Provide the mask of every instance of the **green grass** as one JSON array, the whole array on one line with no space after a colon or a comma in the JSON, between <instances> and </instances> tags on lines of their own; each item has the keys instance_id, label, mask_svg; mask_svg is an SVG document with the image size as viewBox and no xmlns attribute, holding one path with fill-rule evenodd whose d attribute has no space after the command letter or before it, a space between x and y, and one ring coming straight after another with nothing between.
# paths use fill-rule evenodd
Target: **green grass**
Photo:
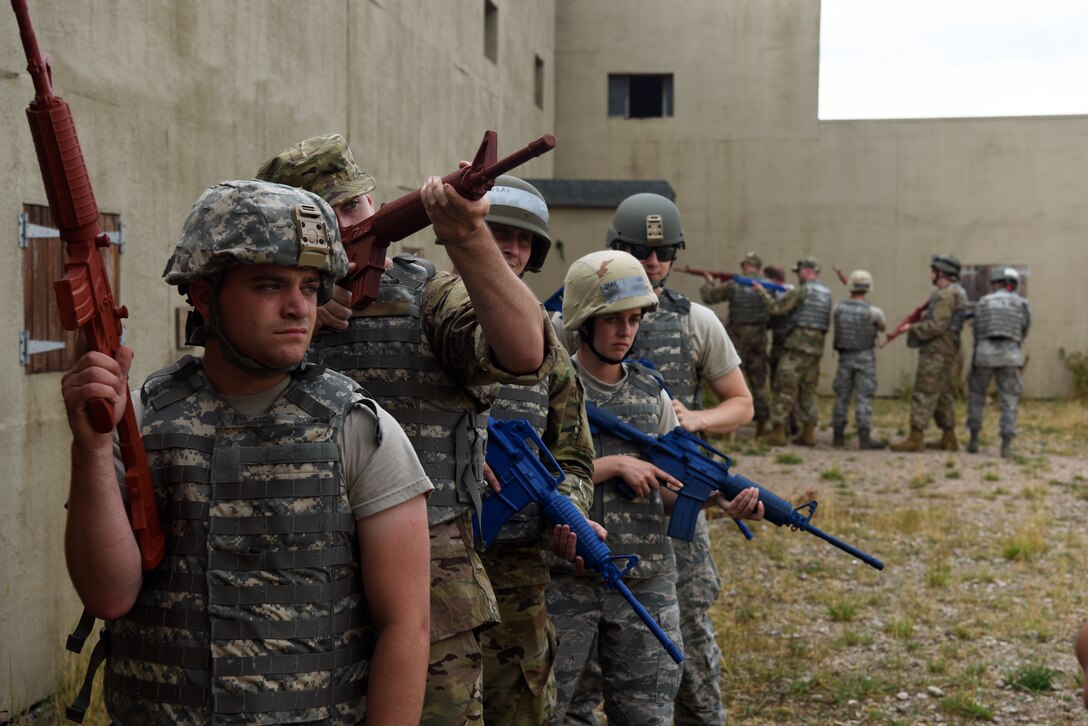
<instances>
[{"instance_id":1,"label":"green grass","mask_svg":"<svg viewBox=\"0 0 1088 726\"><path fill-rule=\"evenodd\" d=\"M1011 686L1025 691L1046 692L1050 691L1058 672L1041 663L1031 663L1019 667L1004 677L1005 682Z\"/></svg>"},{"instance_id":2,"label":"green grass","mask_svg":"<svg viewBox=\"0 0 1088 726\"><path fill-rule=\"evenodd\" d=\"M970 696L962 694L953 694L940 700L940 708L949 714L970 720L985 721L993 721L996 714L994 709L983 705Z\"/></svg>"},{"instance_id":3,"label":"green grass","mask_svg":"<svg viewBox=\"0 0 1088 726\"><path fill-rule=\"evenodd\" d=\"M804 460L798 455L790 453L779 453L775 459L776 463L786 465L799 465L804 463Z\"/></svg>"}]
</instances>

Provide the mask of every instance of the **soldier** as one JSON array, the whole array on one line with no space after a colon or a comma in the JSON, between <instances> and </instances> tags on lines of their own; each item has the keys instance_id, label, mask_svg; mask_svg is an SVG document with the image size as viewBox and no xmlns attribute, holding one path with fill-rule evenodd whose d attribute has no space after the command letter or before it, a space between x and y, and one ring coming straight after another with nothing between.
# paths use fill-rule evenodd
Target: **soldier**
<instances>
[{"instance_id":1,"label":"soldier","mask_svg":"<svg viewBox=\"0 0 1088 726\"><path fill-rule=\"evenodd\" d=\"M763 297L752 286L740 284L734 280L717 282L708 274L707 281L700 291L701 298L707 305L725 301L729 302L727 333L741 358L741 368L754 401L754 419L757 425L756 436L763 436L766 432L769 409L767 385L768 371L767 328L770 317ZM749 278L759 277L763 260L755 253L750 251L740 263L742 274Z\"/></svg>"},{"instance_id":2,"label":"soldier","mask_svg":"<svg viewBox=\"0 0 1088 726\"><path fill-rule=\"evenodd\" d=\"M942 438L932 446L949 451L959 450L955 432L955 415L952 389L954 362L960 348L960 333L964 324L966 309L966 293L959 284L960 262L952 255L933 255L931 259L931 282L937 288L931 295L921 321L914 323L904 323L897 329L898 333L908 332L908 347L919 348L918 366L915 379L910 418L910 434L903 440L891 445L892 451L909 452L920 451L925 448L924 433L931 416L942 430Z\"/></svg>"},{"instance_id":3,"label":"soldier","mask_svg":"<svg viewBox=\"0 0 1088 726\"><path fill-rule=\"evenodd\" d=\"M769 368L769 382L774 380L778 365L784 352L787 324L787 319L784 315L769 318L768 327L771 333L771 346L768 360ZM793 287L786 282L785 272L780 266L769 265L763 268L764 278L783 286Z\"/></svg>"},{"instance_id":4,"label":"soldier","mask_svg":"<svg viewBox=\"0 0 1088 726\"><path fill-rule=\"evenodd\" d=\"M887 444L871 439L872 402L877 386L875 352L877 334L887 328L883 311L865 299L872 286L872 277L866 270L855 270L850 274L847 283L851 298L840 302L833 308L834 330L833 346L839 355L838 366L833 388L836 395L832 418L834 447L845 446L845 429L851 396L856 392L856 423L858 431L859 448L864 450L883 449Z\"/></svg>"},{"instance_id":5,"label":"soldier","mask_svg":"<svg viewBox=\"0 0 1088 726\"><path fill-rule=\"evenodd\" d=\"M672 724L674 698L681 678L678 668L617 592L606 589L598 576L575 576L568 566L555 570L548 591L549 610L559 631L560 647L557 663L558 703L551 723L561 723L584 666L597 647L601 671L605 709L609 723ZM592 253L575 262L566 275L562 323L567 332L578 332L579 348L573 359L586 388L587 399L647 433L665 433L678 425L676 413L657 374L637 363L624 363L640 327L641 317L660 303L641 264L627 253L609 250ZM673 641L680 642L679 609L676 598L675 563L668 535L661 482L674 486L680 484L667 473L633 455L633 445L603 433L594 436L597 457L594 462L594 518L609 530L612 549L642 557L624 581ZM749 488L725 507L734 516L762 518L757 489ZM620 495L616 486L623 481L638 495L633 500Z\"/></svg>"},{"instance_id":6,"label":"soldier","mask_svg":"<svg viewBox=\"0 0 1088 726\"><path fill-rule=\"evenodd\" d=\"M207 189L192 208L163 276L193 304L191 343L205 346L204 358L187 357L149 377L134 401L167 539L167 555L155 570L142 574L138 547L127 519L111 435L95 433L87 416L88 400L111 400L116 423L128 399L123 393L133 352L123 347L117 360L96 352L85 353L61 383L74 443L65 550L71 578L88 612L107 620L106 709L117 724L298 723L414 722L421 712L428 647L426 493L433 489L400 426L348 377L303 363L318 309L347 265L332 209L316 195L289 187L249 180L223 183Z\"/></svg>"},{"instance_id":7,"label":"soldier","mask_svg":"<svg viewBox=\"0 0 1088 726\"><path fill-rule=\"evenodd\" d=\"M969 379L969 400L967 424L971 436L966 450L977 454L987 388L992 377L996 378L1000 407L1001 456L1007 458L1012 455L1011 445L1016 433L1017 403L1022 391L1021 371L1025 360L1020 346L1030 327L1030 312L1027 300L1018 294L1019 274L1012 267L996 267L991 274L992 293L984 296L976 303L974 323L974 351Z\"/></svg>"},{"instance_id":8,"label":"soldier","mask_svg":"<svg viewBox=\"0 0 1088 726\"><path fill-rule=\"evenodd\" d=\"M537 505L531 505L509 519L494 542L481 556L495 591L502 622L482 631L484 719L489 722L543 724L550 718L556 698L554 663L556 647L554 628L546 613L545 586L551 577L540 538L545 527ZM546 379L530 387L506 385L500 389L489 416L504 420L524 418L534 427L566 476L559 492L570 496L582 513L588 513L593 500L592 478L594 450L584 406L584 389L565 350L560 349L556 366ZM487 196L491 206L486 221L509 267L520 279L526 271L539 272L552 245L548 230L549 211L539 190L522 180L510 175L499 177Z\"/></svg>"},{"instance_id":9,"label":"soldier","mask_svg":"<svg viewBox=\"0 0 1088 726\"><path fill-rule=\"evenodd\" d=\"M478 628L499 620L494 592L472 543L470 516L482 497L487 414L498 384L533 385L548 375L557 361L558 345L537 301L506 264L484 221L489 202L467 200L432 176L420 192L437 237L462 275L438 274L430 261L398 255L383 274L379 301L351 316L346 329L321 332L314 343L320 362L342 371L364 386L403 425L436 489L428 501L431 547L431 653L422 723L432 724L460 723L482 719L482 662ZM258 177L290 183L316 192L331 203L343 228L372 216L372 180L356 165L343 136L331 134L302 141L264 163Z\"/></svg>"},{"instance_id":10,"label":"soldier","mask_svg":"<svg viewBox=\"0 0 1088 726\"><path fill-rule=\"evenodd\" d=\"M814 447L818 412L816 401L816 388L826 332L830 326L831 292L818 281L820 266L816 258L808 257L797 262L792 269L797 274L799 284L776 299L763 288L759 288L768 305L771 315L776 317L787 316L787 329L783 356L778 366L772 386L771 431L764 441L773 446L786 446L788 418L797 403L802 431L793 443Z\"/></svg>"}]
</instances>

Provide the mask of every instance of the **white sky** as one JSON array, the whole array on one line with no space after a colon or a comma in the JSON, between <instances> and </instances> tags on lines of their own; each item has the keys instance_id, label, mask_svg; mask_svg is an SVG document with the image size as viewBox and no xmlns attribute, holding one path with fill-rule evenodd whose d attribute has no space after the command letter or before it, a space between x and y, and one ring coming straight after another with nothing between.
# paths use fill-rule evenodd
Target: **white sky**
<instances>
[{"instance_id":1,"label":"white sky","mask_svg":"<svg viewBox=\"0 0 1088 726\"><path fill-rule=\"evenodd\" d=\"M821 0L821 51L819 75L819 119L906 118L1088 114L1088 0Z\"/></svg>"}]
</instances>

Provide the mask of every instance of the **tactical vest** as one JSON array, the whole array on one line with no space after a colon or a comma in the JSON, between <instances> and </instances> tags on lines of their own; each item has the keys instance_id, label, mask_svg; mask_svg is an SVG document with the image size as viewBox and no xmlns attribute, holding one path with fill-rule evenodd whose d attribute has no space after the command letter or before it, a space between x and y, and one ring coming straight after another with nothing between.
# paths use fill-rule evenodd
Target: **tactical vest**
<instances>
[{"instance_id":1,"label":"tactical vest","mask_svg":"<svg viewBox=\"0 0 1088 726\"><path fill-rule=\"evenodd\" d=\"M316 368L297 376L268 412L252 417L239 414L212 389L198 360L188 357L150 377L141 391L145 407L142 429L152 480L167 533L167 554L156 569L146 573L136 603L129 612L105 627L110 651L104 692L109 713L117 722L155 724L200 723L231 724L316 722L353 724L365 716L368 667L376 638L362 583L355 521L345 489L340 444L345 416L358 386L343 376Z\"/></svg>"},{"instance_id":2,"label":"tactical vest","mask_svg":"<svg viewBox=\"0 0 1088 726\"><path fill-rule=\"evenodd\" d=\"M490 417L500 420L526 419L530 425L543 440L547 426L550 401L548 379L545 379L532 386L518 386L508 385L502 387L490 411ZM545 527L538 504L534 502L510 516L496 537L494 542L505 543L529 543L538 541Z\"/></svg>"},{"instance_id":3,"label":"tactical vest","mask_svg":"<svg viewBox=\"0 0 1088 726\"><path fill-rule=\"evenodd\" d=\"M949 289L953 290L957 298L957 304L953 312L949 328L952 332L959 333L965 325L967 308L967 295L965 289L957 282L950 285Z\"/></svg>"},{"instance_id":4,"label":"tactical vest","mask_svg":"<svg viewBox=\"0 0 1088 726\"><path fill-rule=\"evenodd\" d=\"M754 287L733 282L729 299L729 321L734 324L749 325L765 325L770 319L768 308L762 296Z\"/></svg>"},{"instance_id":5,"label":"tactical vest","mask_svg":"<svg viewBox=\"0 0 1088 726\"><path fill-rule=\"evenodd\" d=\"M608 546L615 554L636 554L641 558L630 576L640 578L675 574L675 559L667 534L667 521L660 493L654 490L649 496L629 499L619 493L617 486L623 480L617 478L596 485L590 518L603 525L608 532ZM617 391L610 394L599 391L590 385L586 385L586 400L615 415L643 433L656 435L659 429L662 383L651 371L636 363L628 363L626 383ZM638 456L638 447L623 440L598 431L593 436L596 457L620 454Z\"/></svg>"},{"instance_id":6,"label":"tactical vest","mask_svg":"<svg viewBox=\"0 0 1088 726\"><path fill-rule=\"evenodd\" d=\"M452 379L434 355L422 324L424 286L436 275L432 262L401 254L383 274L379 299L351 318L348 330L320 334L316 346L320 362L349 376L365 388L403 427L435 489L428 500L429 526L452 520L477 506L485 485L482 468L486 441L487 412L464 388Z\"/></svg>"},{"instance_id":7,"label":"tactical vest","mask_svg":"<svg viewBox=\"0 0 1088 726\"><path fill-rule=\"evenodd\" d=\"M982 297L975 306L974 333L976 339L989 338L1009 339L1018 343L1022 341L1024 327L1027 320L1026 300L1018 294L1004 290L1000 290Z\"/></svg>"},{"instance_id":8,"label":"tactical vest","mask_svg":"<svg viewBox=\"0 0 1088 726\"><path fill-rule=\"evenodd\" d=\"M652 362L653 368L660 372L671 395L692 410L702 408L701 390L694 364L690 321L691 301L678 293L664 288L659 296L659 304L656 310L643 316L634 345L628 354L629 358L644 358Z\"/></svg>"},{"instance_id":9,"label":"tactical vest","mask_svg":"<svg viewBox=\"0 0 1088 726\"><path fill-rule=\"evenodd\" d=\"M834 336L833 347L839 351L856 351L873 349L876 343L877 331L873 323L870 304L866 301L849 299L840 302L834 309Z\"/></svg>"},{"instance_id":10,"label":"tactical vest","mask_svg":"<svg viewBox=\"0 0 1088 726\"><path fill-rule=\"evenodd\" d=\"M807 282L803 284L807 290L803 301L788 314L788 325L790 330L796 327L808 328L826 332L830 326L830 321L832 305L832 296L830 290L817 282Z\"/></svg>"}]
</instances>

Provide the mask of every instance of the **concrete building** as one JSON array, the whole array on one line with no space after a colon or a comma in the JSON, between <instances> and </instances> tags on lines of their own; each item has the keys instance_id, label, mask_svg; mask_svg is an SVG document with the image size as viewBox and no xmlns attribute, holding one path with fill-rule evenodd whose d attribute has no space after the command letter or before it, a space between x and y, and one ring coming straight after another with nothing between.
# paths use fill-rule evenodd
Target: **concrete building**
<instances>
[{"instance_id":1,"label":"concrete building","mask_svg":"<svg viewBox=\"0 0 1088 726\"><path fill-rule=\"evenodd\" d=\"M317 0L304 5L286 0L61 3L41 0L30 7L41 47L53 55L55 91L71 104L99 206L123 237L125 253L109 252L130 317L126 341L136 349L135 381L181 355L176 330L183 301L159 276L191 204L208 183L252 175L262 160L298 139L333 130L346 134L361 164L378 179L377 202L394 199L473 154L485 128L500 130L500 154L552 130L560 148L519 170L526 177L613 182L643 180L676 193L689 243L680 264L731 270L749 249L785 266L809 254L846 271L865 266L876 278L873 300L895 322L928 296L928 255L952 251L968 265L1014 264L1027 268L1035 323L1028 345L1027 395L1062 396L1070 382L1056 350L1088 350L1088 290L1077 277L1088 257L1078 235L1088 227L1088 117L849 122L817 120L819 3L790 0L625 0L513 2L509 0ZM17 355L22 332L56 315L46 307L60 260L56 242L49 258L42 238L15 247L20 212L36 225L46 201L23 109L34 95L12 16L0 23L0 166L0 218L8 220L13 252L24 261L0 269L0 300L11 313L0 325L8 354L0 444L9 475L0 482L3 559L0 575L0 719L48 695L67 656L61 645L79 610L64 569L62 535L69 464L67 424L59 394L63 352L24 366ZM530 283L542 297L556 289L570 260L601 246L615 200L605 194L554 210L554 236L564 242ZM880 353L881 394L889 394L912 373L916 357L900 342ZM444 264L444 254L422 233L405 243ZM700 281L676 274L671 284L693 295ZM55 330L22 337L34 340L60 338Z\"/></svg>"}]
</instances>

